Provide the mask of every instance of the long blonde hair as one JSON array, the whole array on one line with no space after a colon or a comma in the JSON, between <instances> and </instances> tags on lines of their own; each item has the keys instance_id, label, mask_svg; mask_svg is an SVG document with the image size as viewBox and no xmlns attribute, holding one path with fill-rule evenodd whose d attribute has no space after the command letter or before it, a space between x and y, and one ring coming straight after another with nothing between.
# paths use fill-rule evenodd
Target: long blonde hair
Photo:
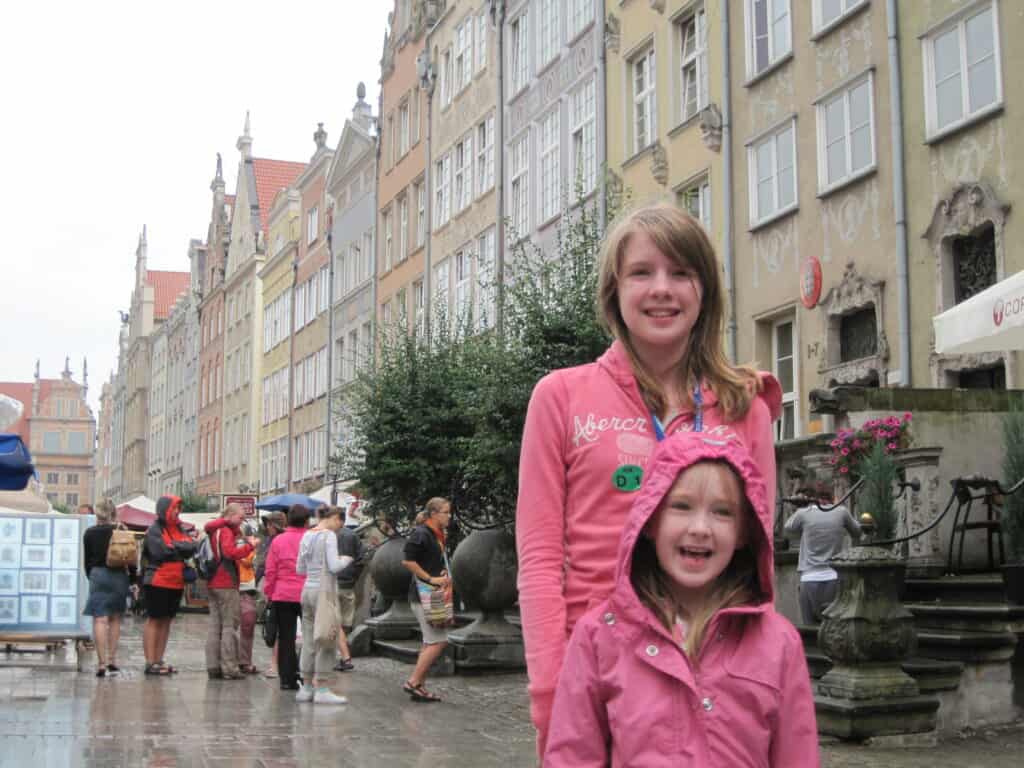
<instances>
[{"instance_id":1,"label":"long blonde hair","mask_svg":"<svg viewBox=\"0 0 1024 768\"><path fill-rule=\"evenodd\" d=\"M611 230L605 241L598 278L597 307L599 318L614 336L622 342L630 359L641 393L648 407L657 414L664 414L667 404L666 394L639 358L622 315L618 300L618 284L624 254L631 236L638 232L645 232L661 252L679 265L695 269L704 289L700 312L689 338L689 347L679 371L679 384L686 397L700 379L715 392L726 421L733 421L744 416L760 386L756 371L750 366L735 366L727 360L722 343L725 310L718 262L713 248L702 226L686 212L668 204L660 203L639 208L625 215Z\"/></svg>"},{"instance_id":2,"label":"long blonde hair","mask_svg":"<svg viewBox=\"0 0 1024 768\"><path fill-rule=\"evenodd\" d=\"M718 611L735 606L755 604L764 598L759 585L755 552L762 539L755 513L743 489L743 480L728 463L720 461L709 461L729 470L738 481L741 492L741 523L748 533L746 546L736 551L728 566L717 578L709 596L699 610L690 613L686 636L684 640L684 652L693 660L697 659L707 628L712 618ZM674 596L669 578L664 572L658 561L654 542L647 535L641 535L637 540L633 553L630 576L633 587L640 601L652 611L662 625L670 632L678 617L685 612Z\"/></svg>"}]
</instances>

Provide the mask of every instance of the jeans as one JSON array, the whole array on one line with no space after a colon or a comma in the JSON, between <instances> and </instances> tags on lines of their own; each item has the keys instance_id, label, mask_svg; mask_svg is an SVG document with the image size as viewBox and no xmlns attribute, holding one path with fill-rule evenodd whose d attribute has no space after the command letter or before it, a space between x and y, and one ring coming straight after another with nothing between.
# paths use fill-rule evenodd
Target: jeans
<instances>
[{"instance_id":1,"label":"jeans","mask_svg":"<svg viewBox=\"0 0 1024 768\"><path fill-rule=\"evenodd\" d=\"M314 640L314 627L316 606L319 586L312 588L304 588L301 595L302 603L302 622L303 644L301 652L300 666L305 683L312 684L314 678L323 679L329 676L335 663L336 653L336 643L332 643L329 647L318 647Z\"/></svg>"},{"instance_id":2,"label":"jeans","mask_svg":"<svg viewBox=\"0 0 1024 768\"><path fill-rule=\"evenodd\" d=\"M209 589L209 618L208 635L205 650L207 670L218 670L227 675L239 675L238 648L238 632L240 621L240 595L237 589Z\"/></svg>"},{"instance_id":3,"label":"jeans","mask_svg":"<svg viewBox=\"0 0 1024 768\"><path fill-rule=\"evenodd\" d=\"M298 675L298 660L296 652L296 628L301 612L301 604L296 602L274 601L274 611L278 628L277 642L278 654L278 665L280 684L284 687L297 685Z\"/></svg>"},{"instance_id":4,"label":"jeans","mask_svg":"<svg viewBox=\"0 0 1024 768\"><path fill-rule=\"evenodd\" d=\"M239 664L248 667L252 665L252 656L255 626L257 620L256 597L255 593L242 592L240 596L239 656Z\"/></svg>"},{"instance_id":5,"label":"jeans","mask_svg":"<svg viewBox=\"0 0 1024 768\"><path fill-rule=\"evenodd\" d=\"M824 581L801 581L799 587L799 602L803 621L805 625L819 624L822 620L822 612L835 600L838 590L838 579Z\"/></svg>"}]
</instances>

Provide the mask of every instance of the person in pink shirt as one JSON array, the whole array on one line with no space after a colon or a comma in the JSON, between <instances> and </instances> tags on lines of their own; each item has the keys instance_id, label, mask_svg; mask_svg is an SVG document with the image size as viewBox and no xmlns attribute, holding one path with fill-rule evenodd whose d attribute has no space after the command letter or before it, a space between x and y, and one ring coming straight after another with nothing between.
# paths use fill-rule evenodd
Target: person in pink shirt
<instances>
[{"instance_id":1,"label":"person in pink shirt","mask_svg":"<svg viewBox=\"0 0 1024 768\"><path fill-rule=\"evenodd\" d=\"M693 431L675 434L660 443L647 468L648 477L634 504L620 542L616 581L613 594L586 613L573 630L557 689L543 766L549 768L603 766L665 766L814 768L820 765L814 704L802 641L794 626L773 609L772 513L763 476L738 438L721 439Z\"/></svg>"},{"instance_id":2,"label":"person in pink shirt","mask_svg":"<svg viewBox=\"0 0 1024 768\"><path fill-rule=\"evenodd\" d=\"M705 232L696 220L674 207L662 204L636 209L612 229L604 245L598 280L598 311L614 336L612 345L595 363L551 372L536 385L528 409L522 442L516 520L519 596L528 670L532 720L538 732L538 753L543 754L554 693L571 629L590 605L607 597L614 584L616 548L635 494L641 487L649 458L660 438L681 431L702 431L716 438L740 437L768 483L767 505L774 509L776 469L771 425L781 409L781 388L771 375L728 363L723 349L724 305L719 264Z\"/></svg>"},{"instance_id":3,"label":"person in pink shirt","mask_svg":"<svg viewBox=\"0 0 1024 768\"><path fill-rule=\"evenodd\" d=\"M296 637L297 625L302 612L301 595L306 579L305 574L296 573L296 564L301 541L307 529L310 512L306 507L295 505L288 510L288 528L273 538L268 553L265 569L263 588L266 599L273 601L274 613L278 627L277 651L280 686L282 690L298 691L300 687L298 682L299 664L296 652Z\"/></svg>"}]
</instances>

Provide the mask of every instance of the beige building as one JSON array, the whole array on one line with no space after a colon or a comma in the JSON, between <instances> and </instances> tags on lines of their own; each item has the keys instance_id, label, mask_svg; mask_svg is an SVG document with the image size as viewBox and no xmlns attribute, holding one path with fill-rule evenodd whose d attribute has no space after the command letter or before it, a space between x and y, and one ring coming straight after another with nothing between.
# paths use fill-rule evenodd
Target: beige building
<instances>
[{"instance_id":1,"label":"beige building","mask_svg":"<svg viewBox=\"0 0 1024 768\"><path fill-rule=\"evenodd\" d=\"M111 380L103 383L101 390L96 438L96 445L93 462L95 470L94 489L92 503L97 503L108 496L108 492L111 480L112 452L113 374Z\"/></svg>"}]
</instances>

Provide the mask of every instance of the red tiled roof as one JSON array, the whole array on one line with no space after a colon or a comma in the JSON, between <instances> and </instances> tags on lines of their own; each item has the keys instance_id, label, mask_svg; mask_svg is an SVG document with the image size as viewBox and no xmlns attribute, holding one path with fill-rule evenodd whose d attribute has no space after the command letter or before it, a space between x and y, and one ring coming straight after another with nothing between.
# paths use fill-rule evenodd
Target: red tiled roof
<instances>
[{"instance_id":1,"label":"red tiled roof","mask_svg":"<svg viewBox=\"0 0 1024 768\"><path fill-rule=\"evenodd\" d=\"M306 163L283 161L261 158L253 158L253 165L255 177L261 229L266 233L268 216L278 191L291 185L298 177L306 167Z\"/></svg>"},{"instance_id":2,"label":"red tiled roof","mask_svg":"<svg viewBox=\"0 0 1024 768\"><path fill-rule=\"evenodd\" d=\"M30 441L28 419L31 414L32 402L32 383L14 382L0 382L0 394L6 395L21 402L24 407L20 419L13 424L3 429L3 431L19 435L28 447Z\"/></svg>"},{"instance_id":3,"label":"red tiled roof","mask_svg":"<svg viewBox=\"0 0 1024 768\"><path fill-rule=\"evenodd\" d=\"M154 286L154 319L162 320L167 318L177 298L189 288L190 278L190 272L176 272L170 271L148 270L146 279L148 284Z\"/></svg>"}]
</instances>

